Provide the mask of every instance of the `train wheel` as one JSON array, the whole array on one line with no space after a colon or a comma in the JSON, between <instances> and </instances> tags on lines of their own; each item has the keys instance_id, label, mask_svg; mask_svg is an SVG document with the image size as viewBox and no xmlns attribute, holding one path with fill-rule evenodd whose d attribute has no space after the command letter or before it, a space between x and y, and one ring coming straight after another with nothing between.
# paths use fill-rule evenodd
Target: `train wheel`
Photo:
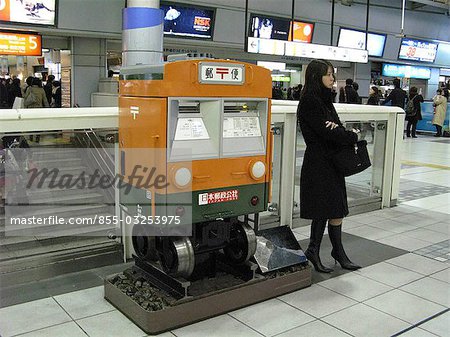
<instances>
[{"instance_id":1,"label":"train wheel","mask_svg":"<svg viewBox=\"0 0 450 337\"><path fill-rule=\"evenodd\" d=\"M187 278L191 275L194 269L195 264L195 260L194 251L191 241L188 237L179 237L175 238L169 238L169 249L166 251L160 253L160 258L161 264L165 272L171 275L175 276L179 276Z\"/></svg>"},{"instance_id":2,"label":"train wheel","mask_svg":"<svg viewBox=\"0 0 450 337\"><path fill-rule=\"evenodd\" d=\"M147 235L147 230L145 226L141 224L137 224L133 226L132 233L132 241L133 247L137 256L144 260L156 260L155 241L155 237Z\"/></svg>"},{"instance_id":3,"label":"train wheel","mask_svg":"<svg viewBox=\"0 0 450 337\"><path fill-rule=\"evenodd\" d=\"M229 245L224 248L224 252L227 257L232 263L237 264L241 264L249 260L255 253L257 244L256 235L253 229L247 224L234 224L231 230L231 241Z\"/></svg>"}]
</instances>

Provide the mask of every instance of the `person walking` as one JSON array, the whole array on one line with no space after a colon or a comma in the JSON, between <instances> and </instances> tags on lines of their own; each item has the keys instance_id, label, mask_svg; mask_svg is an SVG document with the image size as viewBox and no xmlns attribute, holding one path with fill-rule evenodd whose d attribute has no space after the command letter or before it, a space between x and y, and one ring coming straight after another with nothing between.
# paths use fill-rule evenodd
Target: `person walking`
<instances>
[{"instance_id":1,"label":"person walking","mask_svg":"<svg viewBox=\"0 0 450 337\"><path fill-rule=\"evenodd\" d=\"M357 104L362 104L362 98L360 97L358 92L359 88L359 84L357 82L353 82L352 85L353 89L355 90L356 96Z\"/></svg>"},{"instance_id":2,"label":"person walking","mask_svg":"<svg viewBox=\"0 0 450 337\"><path fill-rule=\"evenodd\" d=\"M444 95L443 97L443 93L442 89L438 89L435 96L433 98L434 111L434 115L432 120L432 124L436 127L437 133L433 136L437 137L441 137L442 135L442 128L445 120L447 108L447 100Z\"/></svg>"},{"instance_id":3,"label":"person walking","mask_svg":"<svg viewBox=\"0 0 450 337\"><path fill-rule=\"evenodd\" d=\"M419 120L422 120L421 107L420 103L424 102L423 96L418 93L417 87L412 86L409 91L408 101L405 112L406 112L407 127L406 128L406 136L408 137L417 138L416 133L416 127Z\"/></svg>"},{"instance_id":4,"label":"person walking","mask_svg":"<svg viewBox=\"0 0 450 337\"><path fill-rule=\"evenodd\" d=\"M300 98L297 113L299 123L306 145L300 180L300 217L312 220L310 242L305 254L317 272L331 273L333 269L323 266L320 257L320 247L325 228L328 221L328 232L332 247L331 256L345 269L354 270L361 267L349 259L344 249L341 238L343 218L349 213L344 175L335 168L330 159L331 155L336 152L343 146L356 143L358 139L358 130L349 131L344 128L333 105L332 98L332 89L334 82L333 66L329 61L317 59L310 62L305 73L305 83Z\"/></svg>"},{"instance_id":5,"label":"person walking","mask_svg":"<svg viewBox=\"0 0 450 337\"><path fill-rule=\"evenodd\" d=\"M52 96L53 100L52 101L52 105L50 106L57 108L61 108L62 104L62 98L61 85L59 81L53 81L53 85Z\"/></svg>"},{"instance_id":6,"label":"person walking","mask_svg":"<svg viewBox=\"0 0 450 337\"><path fill-rule=\"evenodd\" d=\"M4 109L8 108L8 90L7 83L6 79L2 78L0 78L0 108Z\"/></svg>"},{"instance_id":7,"label":"person walking","mask_svg":"<svg viewBox=\"0 0 450 337\"><path fill-rule=\"evenodd\" d=\"M400 79L395 79L393 80L394 88L389 94L385 100L381 105L385 105L390 102L392 106L396 106L405 109L405 102L407 95L406 91L400 88Z\"/></svg>"},{"instance_id":8,"label":"person walking","mask_svg":"<svg viewBox=\"0 0 450 337\"><path fill-rule=\"evenodd\" d=\"M50 107L47 99L46 94L43 88L41 79L34 77L31 82L31 85L26 88L23 95L24 101L24 108L39 108ZM39 133L36 137L36 142L39 143L40 139ZM33 139L33 135L31 135L30 138L31 142Z\"/></svg>"},{"instance_id":9,"label":"person walking","mask_svg":"<svg viewBox=\"0 0 450 337\"><path fill-rule=\"evenodd\" d=\"M20 85L20 79L16 77L12 80L12 83L9 89L8 96L8 107L11 108L13 107L16 97L22 97L22 93Z\"/></svg>"},{"instance_id":10,"label":"person walking","mask_svg":"<svg viewBox=\"0 0 450 337\"><path fill-rule=\"evenodd\" d=\"M46 96L49 106L52 102L52 94L53 86L52 84L55 79L55 76L53 75L48 75L46 84L43 86Z\"/></svg>"},{"instance_id":11,"label":"person walking","mask_svg":"<svg viewBox=\"0 0 450 337\"><path fill-rule=\"evenodd\" d=\"M353 80L349 78L347 79L346 80L346 84L342 91L340 91L339 99L339 103L358 104L359 104L359 96L353 86Z\"/></svg>"}]
</instances>

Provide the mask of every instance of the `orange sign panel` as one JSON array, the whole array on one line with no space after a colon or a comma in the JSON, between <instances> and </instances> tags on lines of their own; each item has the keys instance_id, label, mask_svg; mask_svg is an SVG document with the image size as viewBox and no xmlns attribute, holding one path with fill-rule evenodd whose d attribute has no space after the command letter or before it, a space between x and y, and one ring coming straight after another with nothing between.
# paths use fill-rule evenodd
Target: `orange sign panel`
<instances>
[{"instance_id":1,"label":"orange sign panel","mask_svg":"<svg viewBox=\"0 0 450 337\"><path fill-rule=\"evenodd\" d=\"M289 41L311 43L314 26L314 25L315 24L296 21L294 21L291 25L290 31L289 34ZM293 35L292 37L292 33L293 31Z\"/></svg>"},{"instance_id":2,"label":"orange sign panel","mask_svg":"<svg viewBox=\"0 0 450 337\"><path fill-rule=\"evenodd\" d=\"M0 0L0 20L3 21L10 21L10 14L11 8L10 10L10 5L9 1Z\"/></svg>"},{"instance_id":3,"label":"orange sign panel","mask_svg":"<svg viewBox=\"0 0 450 337\"><path fill-rule=\"evenodd\" d=\"M0 32L0 55L32 56L40 56L42 53L42 39L40 35L32 34L22 34L7 32Z\"/></svg>"}]
</instances>

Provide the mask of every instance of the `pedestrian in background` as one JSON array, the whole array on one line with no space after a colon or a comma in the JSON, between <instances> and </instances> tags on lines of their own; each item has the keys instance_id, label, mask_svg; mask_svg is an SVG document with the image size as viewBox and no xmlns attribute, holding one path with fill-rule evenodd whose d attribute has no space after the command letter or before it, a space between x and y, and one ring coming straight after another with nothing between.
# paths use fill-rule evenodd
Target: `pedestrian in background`
<instances>
[{"instance_id":1,"label":"pedestrian in background","mask_svg":"<svg viewBox=\"0 0 450 337\"><path fill-rule=\"evenodd\" d=\"M443 93L442 89L438 89L435 96L433 98L434 111L434 115L432 120L432 124L436 127L437 132L434 137L441 137L442 135L442 128L445 120L447 108L447 100L444 95L443 97Z\"/></svg>"},{"instance_id":2,"label":"pedestrian in background","mask_svg":"<svg viewBox=\"0 0 450 337\"><path fill-rule=\"evenodd\" d=\"M52 86L53 84L52 95L52 104L51 106L55 108L61 108L62 104L62 100L61 85L59 81L53 81Z\"/></svg>"},{"instance_id":3,"label":"pedestrian in background","mask_svg":"<svg viewBox=\"0 0 450 337\"><path fill-rule=\"evenodd\" d=\"M408 103L406 109L406 121L407 119L406 136L408 137L417 138L416 133L416 127L419 120L422 120L421 108L421 104L424 100L423 96L418 93L417 87L413 86L409 89ZM409 107L412 103L412 113Z\"/></svg>"},{"instance_id":4,"label":"pedestrian in background","mask_svg":"<svg viewBox=\"0 0 450 337\"><path fill-rule=\"evenodd\" d=\"M372 86L369 91L369 97L367 103L367 105L379 105L379 100L380 102L379 95L379 90L376 86Z\"/></svg>"},{"instance_id":5,"label":"pedestrian in background","mask_svg":"<svg viewBox=\"0 0 450 337\"><path fill-rule=\"evenodd\" d=\"M31 86L27 87L23 96L24 98L24 108L37 108L50 107L47 99L46 94L43 88L41 79L35 77L32 80Z\"/></svg>"},{"instance_id":6,"label":"pedestrian in background","mask_svg":"<svg viewBox=\"0 0 450 337\"><path fill-rule=\"evenodd\" d=\"M359 96L355 89L353 87L353 80L349 78L350 79L346 79L346 84L342 91L341 89L340 92L339 99L339 103L358 104L359 102Z\"/></svg>"},{"instance_id":7,"label":"pedestrian in background","mask_svg":"<svg viewBox=\"0 0 450 337\"><path fill-rule=\"evenodd\" d=\"M395 79L393 80L394 88L389 94L385 100L381 105L385 105L390 102L392 106L396 106L405 109L405 101L407 97L407 92L400 88L400 79Z\"/></svg>"},{"instance_id":8,"label":"pedestrian in background","mask_svg":"<svg viewBox=\"0 0 450 337\"><path fill-rule=\"evenodd\" d=\"M8 97L8 107L11 108L13 107L16 97L22 97L22 93L20 85L20 79L16 77L12 80L12 83L10 87L9 86Z\"/></svg>"},{"instance_id":9,"label":"pedestrian in background","mask_svg":"<svg viewBox=\"0 0 450 337\"><path fill-rule=\"evenodd\" d=\"M357 104L362 104L362 98L360 97L358 92L359 88L359 84L357 82L353 82L352 85L352 86L355 91L357 96L356 97Z\"/></svg>"},{"instance_id":10,"label":"pedestrian in background","mask_svg":"<svg viewBox=\"0 0 450 337\"><path fill-rule=\"evenodd\" d=\"M52 94L53 86L52 84L55 78L55 76L54 75L50 75L47 77L47 81L44 87L44 89L49 106L52 102Z\"/></svg>"}]
</instances>

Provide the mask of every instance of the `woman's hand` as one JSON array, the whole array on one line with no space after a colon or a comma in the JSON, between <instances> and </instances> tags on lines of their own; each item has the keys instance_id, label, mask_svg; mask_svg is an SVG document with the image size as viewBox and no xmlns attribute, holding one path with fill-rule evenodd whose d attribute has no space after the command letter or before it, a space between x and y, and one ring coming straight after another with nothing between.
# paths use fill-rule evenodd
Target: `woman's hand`
<instances>
[{"instance_id":1,"label":"woman's hand","mask_svg":"<svg viewBox=\"0 0 450 337\"><path fill-rule=\"evenodd\" d=\"M326 128L330 128L331 130L337 128L339 125L336 123L330 121L326 121L325 124L326 124Z\"/></svg>"},{"instance_id":2,"label":"woman's hand","mask_svg":"<svg viewBox=\"0 0 450 337\"><path fill-rule=\"evenodd\" d=\"M351 131L355 133L357 136L357 141L361 140L362 139L361 130L360 130L356 128L352 128L352 130Z\"/></svg>"}]
</instances>

